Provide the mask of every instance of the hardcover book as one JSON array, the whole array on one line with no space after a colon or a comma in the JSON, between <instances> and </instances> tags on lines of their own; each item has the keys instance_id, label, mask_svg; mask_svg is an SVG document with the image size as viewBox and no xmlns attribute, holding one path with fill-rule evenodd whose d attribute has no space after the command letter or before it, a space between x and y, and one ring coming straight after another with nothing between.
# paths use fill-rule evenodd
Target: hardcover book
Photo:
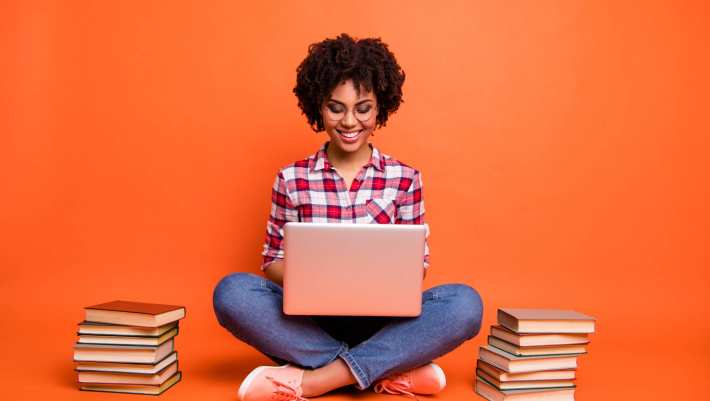
<instances>
[{"instance_id":1,"label":"hardcover book","mask_svg":"<svg viewBox=\"0 0 710 401\"><path fill-rule=\"evenodd\" d=\"M177 360L177 353L176 351L169 354L161 360L155 363L117 362L104 362L82 361L76 362L75 370L79 372L85 371L98 372L135 373L140 374L154 374L160 371Z\"/></svg>"},{"instance_id":2,"label":"hardcover book","mask_svg":"<svg viewBox=\"0 0 710 401\"><path fill-rule=\"evenodd\" d=\"M77 343L74 347L74 361L118 362L156 363L174 351L174 340L171 339L158 346L122 345L83 344Z\"/></svg>"},{"instance_id":3,"label":"hardcover book","mask_svg":"<svg viewBox=\"0 0 710 401\"><path fill-rule=\"evenodd\" d=\"M538 401L542 400L547 401L574 401L574 388L537 389L517 390L500 390L491 384L479 377L476 381L476 385L475 389L476 393L490 401Z\"/></svg>"},{"instance_id":4,"label":"hardcover book","mask_svg":"<svg viewBox=\"0 0 710 401\"><path fill-rule=\"evenodd\" d=\"M573 388L575 385L573 380L540 380L504 382L495 379L493 376L489 375L484 371L478 368L476 372L477 377L484 379L488 383L500 390L536 389L559 388Z\"/></svg>"},{"instance_id":5,"label":"hardcover book","mask_svg":"<svg viewBox=\"0 0 710 401\"><path fill-rule=\"evenodd\" d=\"M517 356L528 356L559 355L580 355L586 353L586 345L582 344L560 345L530 346L519 346L512 344L493 336L488 336L488 343L497 348Z\"/></svg>"},{"instance_id":6,"label":"hardcover book","mask_svg":"<svg viewBox=\"0 0 710 401\"><path fill-rule=\"evenodd\" d=\"M97 344L120 345L146 345L157 346L174 337L178 334L178 329L177 327L159 336L125 336L103 335L79 335L78 343L87 344Z\"/></svg>"},{"instance_id":7,"label":"hardcover book","mask_svg":"<svg viewBox=\"0 0 710 401\"><path fill-rule=\"evenodd\" d=\"M556 356L516 356L488 345L480 347L479 358L484 361L509 373L517 373L556 370L577 369L577 356L562 355Z\"/></svg>"},{"instance_id":8,"label":"hardcover book","mask_svg":"<svg viewBox=\"0 0 710 401\"><path fill-rule=\"evenodd\" d=\"M180 306L145 303L118 300L106 303L85 307L86 321L145 327L157 327L182 319L185 315L185 308Z\"/></svg>"},{"instance_id":9,"label":"hardcover book","mask_svg":"<svg viewBox=\"0 0 710 401\"><path fill-rule=\"evenodd\" d=\"M145 394L148 395L159 395L180 381L182 376L179 371L170 378L160 385L111 384L85 384L80 386L80 390L85 391L113 392L120 393Z\"/></svg>"},{"instance_id":10,"label":"hardcover book","mask_svg":"<svg viewBox=\"0 0 710 401\"><path fill-rule=\"evenodd\" d=\"M504 382L524 381L547 380L574 380L576 377L576 370L572 369L547 371L538 371L518 373L509 373L484 361L479 359L477 362L477 368L493 378L497 381Z\"/></svg>"},{"instance_id":11,"label":"hardcover book","mask_svg":"<svg viewBox=\"0 0 710 401\"><path fill-rule=\"evenodd\" d=\"M581 344L586 344L590 342L588 334L584 333L554 333L534 334L518 333L499 325L491 327L491 335L515 345L520 346L533 346L556 345Z\"/></svg>"},{"instance_id":12,"label":"hardcover book","mask_svg":"<svg viewBox=\"0 0 710 401\"><path fill-rule=\"evenodd\" d=\"M159 336L172 329L178 327L178 321L173 322L157 327L144 327L120 325L105 323L84 321L79 323L78 334L101 335L126 336Z\"/></svg>"},{"instance_id":13,"label":"hardcover book","mask_svg":"<svg viewBox=\"0 0 710 401\"><path fill-rule=\"evenodd\" d=\"M121 373L113 372L94 372L84 371L78 373L78 381L82 384L125 384L148 385L161 385L178 371L178 362L176 361L164 368L159 372L152 374Z\"/></svg>"},{"instance_id":14,"label":"hardcover book","mask_svg":"<svg viewBox=\"0 0 710 401\"><path fill-rule=\"evenodd\" d=\"M593 333L595 329L595 321L592 317L573 311L568 310L546 309L506 309L498 309L497 318L499 324L517 333Z\"/></svg>"}]
</instances>

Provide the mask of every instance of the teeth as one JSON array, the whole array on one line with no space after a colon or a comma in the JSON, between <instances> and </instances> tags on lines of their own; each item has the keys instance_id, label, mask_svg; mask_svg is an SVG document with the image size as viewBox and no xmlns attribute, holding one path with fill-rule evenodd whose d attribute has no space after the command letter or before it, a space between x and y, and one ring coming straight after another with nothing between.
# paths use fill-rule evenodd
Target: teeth
<instances>
[{"instance_id":1,"label":"teeth","mask_svg":"<svg viewBox=\"0 0 710 401\"><path fill-rule=\"evenodd\" d=\"M351 132L346 132L338 131L340 134L348 138L353 138L357 136L360 132L361 131Z\"/></svg>"}]
</instances>

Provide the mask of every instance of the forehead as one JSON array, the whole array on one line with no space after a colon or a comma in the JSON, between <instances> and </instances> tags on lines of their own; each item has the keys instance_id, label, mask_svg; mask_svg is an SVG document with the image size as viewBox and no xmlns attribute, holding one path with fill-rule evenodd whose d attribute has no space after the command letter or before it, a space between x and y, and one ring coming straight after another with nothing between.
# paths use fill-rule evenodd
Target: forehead
<instances>
[{"instance_id":1,"label":"forehead","mask_svg":"<svg viewBox=\"0 0 710 401\"><path fill-rule=\"evenodd\" d=\"M375 100L375 96L373 92L368 92L361 83L359 93L356 90L352 80L347 80L342 82L333 89L330 98L347 104L359 102L363 100Z\"/></svg>"}]
</instances>

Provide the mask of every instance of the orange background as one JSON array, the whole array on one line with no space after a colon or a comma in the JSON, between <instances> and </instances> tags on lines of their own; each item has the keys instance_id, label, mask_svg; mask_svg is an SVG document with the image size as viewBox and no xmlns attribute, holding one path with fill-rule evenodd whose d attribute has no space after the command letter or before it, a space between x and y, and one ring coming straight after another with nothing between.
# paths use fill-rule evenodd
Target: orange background
<instances>
[{"instance_id":1,"label":"orange background","mask_svg":"<svg viewBox=\"0 0 710 401\"><path fill-rule=\"evenodd\" d=\"M443 2L289 2L140 1L4 2L0 6L0 267L0 341L3 399L124 399L128 396L77 392L71 352L84 306L119 298L188 306L176 344L185 378L163 399L235 399L239 382L250 369L269 360L234 339L216 323L211 305L212 288L221 277L236 270L257 272L273 180L278 167L315 152L326 136L309 131L292 92L296 68L310 44L346 31L357 37L379 36L390 45L407 74L404 105L372 140L382 151L422 170L433 263L426 286L462 281L477 288L486 302L483 333L440 360L450 384L436 399L479 399L473 392L475 360L498 307L555 307L579 310L599 319L589 354L581 358L577 400L704 399L710 368L708 307L710 303L708 183L708 6L706 2L527 1ZM367 392L358 398L394 399ZM353 395L340 393L325 398L348 399Z\"/></svg>"}]
</instances>

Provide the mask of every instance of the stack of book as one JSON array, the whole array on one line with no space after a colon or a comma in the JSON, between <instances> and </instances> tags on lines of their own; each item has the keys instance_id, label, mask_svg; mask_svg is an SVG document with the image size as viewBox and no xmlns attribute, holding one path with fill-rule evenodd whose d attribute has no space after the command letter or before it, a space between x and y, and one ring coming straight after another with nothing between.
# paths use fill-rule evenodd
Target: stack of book
<instances>
[{"instance_id":1,"label":"stack of book","mask_svg":"<svg viewBox=\"0 0 710 401\"><path fill-rule=\"evenodd\" d=\"M529 400L574 401L575 382L578 356L586 353L589 341L589 334L594 332L595 324L594 318L574 311L546 309L499 309L497 315L498 325L492 327L487 345L480 347L476 373L476 392L487 400L494 401L514 400L519 401Z\"/></svg>"},{"instance_id":2,"label":"stack of book","mask_svg":"<svg viewBox=\"0 0 710 401\"><path fill-rule=\"evenodd\" d=\"M179 330L178 323L185 315L185 308L180 306L153 304L124 301L114 301L85 308L85 321L79 323L78 340L74 348L74 357L80 390L158 395L181 380L182 375L178 368L177 353L174 346L174 339Z\"/></svg>"}]
</instances>

